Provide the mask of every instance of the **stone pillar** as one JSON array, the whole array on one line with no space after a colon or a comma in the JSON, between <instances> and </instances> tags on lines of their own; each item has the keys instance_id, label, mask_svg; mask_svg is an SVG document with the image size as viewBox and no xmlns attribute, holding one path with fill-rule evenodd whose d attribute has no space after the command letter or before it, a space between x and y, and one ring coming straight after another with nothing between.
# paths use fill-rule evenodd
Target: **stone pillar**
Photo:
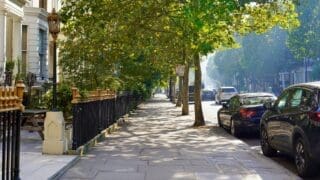
<instances>
[{"instance_id":1,"label":"stone pillar","mask_svg":"<svg viewBox=\"0 0 320 180\"><path fill-rule=\"evenodd\" d=\"M0 11L0 44L0 80L3 80L4 71L5 69L4 65L6 60L6 32L7 26L6 28L7 20L7 13L3 11Z\"/></svg>"},{"instance_id":2,"label":"stone pillar","mask_svg":"<svg viewBox=\"0 0 320 180\"><path fill-rule=\"evenodd\" d=\"M67 144L65 136L65 124L62 112L47 112L45 120L44 129L44 135L43 148L42 152L45 154L51 154L60 155L66 152L67 150Z\"/></svg>"}]
</instances>

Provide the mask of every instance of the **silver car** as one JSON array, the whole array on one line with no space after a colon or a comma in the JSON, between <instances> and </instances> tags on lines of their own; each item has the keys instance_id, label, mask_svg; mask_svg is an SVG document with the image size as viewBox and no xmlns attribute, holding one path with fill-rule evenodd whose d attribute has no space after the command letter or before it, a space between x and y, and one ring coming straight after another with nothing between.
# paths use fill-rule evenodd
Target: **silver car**
<instances>
[{"instance_id":1,"label":"silver car","mask_svg":"<svg viewBox=\"0 0 320 180\"><path fill-rule=\"evenodd\" d=\"M217 92L215 100L216 100L216 104L221 104L221 102L225 102L227 101L233 96L237 94L238 94L237 89L234 87L220 87Z\"/></svg>"}]
</instances>

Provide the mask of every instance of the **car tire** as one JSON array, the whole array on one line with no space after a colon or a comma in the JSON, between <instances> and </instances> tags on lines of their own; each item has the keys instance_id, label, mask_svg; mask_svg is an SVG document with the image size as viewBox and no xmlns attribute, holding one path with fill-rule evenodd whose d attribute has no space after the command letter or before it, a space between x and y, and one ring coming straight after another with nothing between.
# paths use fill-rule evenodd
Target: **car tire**
<instances>
[{"instance_id":1,"label":"car tire","mask_svg":"<svg viewBox=\"0 0 320 180\"><path fill-rule=\"evenodd\" d=\"M316 168L317 166L311 158L310 159L309 151L306 146L305 143L301 137L300 137L295 141L294 146L294 159L295 165L297 169L298 173L299 176L304 178L314 176L316 173Z\"/></svg>"},{"instance_id":2,"label":"car tire","mask_svg":"<svg viewBox=\"0 0 320 180\"><path fill-rule=\"evenodd\" d=\"M233 136L237 137L241 136L240 135L238 128L235 126L234 121L235 120L231 119L230 124L230 132Z\"/></svg>"},{"instance_id":3,"label":"car tire","mask_svg":"<svg viewBox=\"0 0 320 180\"><path fill-rule=\"evenodd\" d=\"M265 128L266 127L261 127L260 134L260 143L263 154L268 157L272 157L276 155L277 151L276 149L272 148L269 142L269 140L267 132Z\"/></svg>"}]
</instances>

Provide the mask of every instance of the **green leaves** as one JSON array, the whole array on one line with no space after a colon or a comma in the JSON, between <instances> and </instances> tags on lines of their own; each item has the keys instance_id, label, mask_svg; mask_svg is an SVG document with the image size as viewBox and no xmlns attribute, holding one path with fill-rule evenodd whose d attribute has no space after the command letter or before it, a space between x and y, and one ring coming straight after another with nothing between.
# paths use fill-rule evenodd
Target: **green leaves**
<instances>
[{"instance_id":1,"label":"green leaves","mask_svg":"<svg viewBox=\"0 0 320 180\"><path fill-rule=\"evenodd\" d=\"M70 1L64 0L60 13L64 21L63 32L65 37L61 42L61 63L64 77L75 83L79 88L92 89L99 87L117 88L124 89L132 87L143 89L141 85L147 86L159 84L174 73L173 69L177 64L186 63L182 58L182 49L186 50L189 62L195 53L205 55L220 49L233 48L237 46L234 36L238 34L247 34L251 32L262 33L277 25L290 29L297 26L295 10L291 1L286 1L281 4L275 2L255 1L259 4L247 4L253 1L219 0L175 1L171 0L163 1L124 0L120 1L102 0L84 0ZM114 81L110 81L113 77Z\"/></svg>"}]
</instances>

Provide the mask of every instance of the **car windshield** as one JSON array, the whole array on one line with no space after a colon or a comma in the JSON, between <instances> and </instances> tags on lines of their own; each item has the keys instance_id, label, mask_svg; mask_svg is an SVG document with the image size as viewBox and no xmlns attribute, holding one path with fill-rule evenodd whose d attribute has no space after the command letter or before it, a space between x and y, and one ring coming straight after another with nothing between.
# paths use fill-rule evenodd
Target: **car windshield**
<instances>
[{"instance_id":1,"label":"car windshield","mask_svg":"<svg viewBox=\"0 0 320 180\"><path fill-rule=\"evenodd\" d=\"M241 100L243 105L253 105L262 104L269 101L274 101L276 98L273 96L255 96L251 97L245 97L241 99L243 100Z\"/></svg>"},{"instance_id":2,"label":"car windshield","mask_svg":"<svg viewBox=\"0 0 320 180\"><path fill-rule=\"evenodd\" d=\"M231 93L236 92L235 88L222 88L222 92L227 93Z\"/></svg>"}]
</instances>

